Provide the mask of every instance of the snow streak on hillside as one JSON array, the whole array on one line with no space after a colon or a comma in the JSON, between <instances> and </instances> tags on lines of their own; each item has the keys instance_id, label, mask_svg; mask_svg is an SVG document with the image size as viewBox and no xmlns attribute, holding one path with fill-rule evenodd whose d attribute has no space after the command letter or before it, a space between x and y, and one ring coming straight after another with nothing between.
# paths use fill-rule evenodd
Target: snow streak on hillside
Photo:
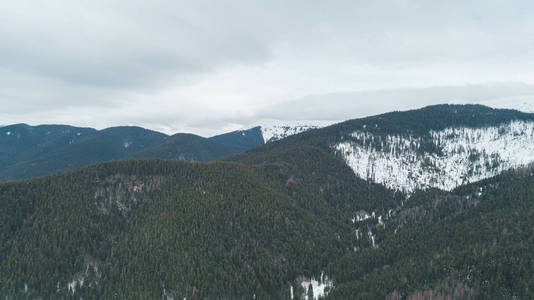
<instances>
[{"instance_id":1,"label":"snow streak on hillside","mask_svg":"<svg viewBox=\"0 0 534 300\"><path fill-rule=\"evenodd\" d=\"M410 193L417 189L424 189L433 187L445 190L451 190L460 185L494 176L507 169L524 166L534 161L534 122L514 121L496 127L476 128L450 128L440 131L431 131L423 137L392 135L378 136L365 131L356 131L344 141L334 147L342 156L347 163L359 177L383 184L390 188Z\"/></svg>"}]
</instances>

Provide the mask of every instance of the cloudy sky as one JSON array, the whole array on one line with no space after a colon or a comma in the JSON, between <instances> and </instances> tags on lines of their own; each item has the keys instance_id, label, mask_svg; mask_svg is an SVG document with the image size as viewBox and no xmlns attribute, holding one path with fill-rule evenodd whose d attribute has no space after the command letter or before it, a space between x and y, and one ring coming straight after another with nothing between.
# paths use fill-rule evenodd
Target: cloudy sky
<instances>
[{"instance_id":1,"label":"cloudy sky","mask_svg":"<svg viewBox=\"0 0 534 300\"><path fill-rule=\"evenodd\" d=\"M118 125L139 125L167 133L192 132L206 136L275 119L284 121L307 120L343 120L392 110L413 108L436 103L504 103L508 101L534 102L534 2L530 0L435 1L431 0L336 1L300 0L197 0L193 1L81 0L0 1L0 124L25 122L31 124L60 123L101 128Z\"/></svg>"}]
</instances>

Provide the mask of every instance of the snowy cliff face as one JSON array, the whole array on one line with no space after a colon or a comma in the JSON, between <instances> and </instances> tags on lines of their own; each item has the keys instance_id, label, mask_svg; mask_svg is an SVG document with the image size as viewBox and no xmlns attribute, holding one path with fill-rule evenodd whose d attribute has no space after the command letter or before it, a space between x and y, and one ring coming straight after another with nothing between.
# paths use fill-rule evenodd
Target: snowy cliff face
<instances>
[{"instance_id":1,"label":"snowy cliff face","mask_svg":"<svg viewBox=\"0 0 534 300\"><path fill-rule=\"evenodd\" d=\"M387 187L409 193L419 189L424 189L433 187L445 190L451 190L460 185L494 176L507 169L521 167L534 162L534 122L514 121L495 127L477 128L449 128L439 131L431 131L423 137L416 137L408 135L392 135L378 136L363 130L356 131L341 142L334 146L336 150L359 177L383 184Z\"/></svg>"}]
</instances>

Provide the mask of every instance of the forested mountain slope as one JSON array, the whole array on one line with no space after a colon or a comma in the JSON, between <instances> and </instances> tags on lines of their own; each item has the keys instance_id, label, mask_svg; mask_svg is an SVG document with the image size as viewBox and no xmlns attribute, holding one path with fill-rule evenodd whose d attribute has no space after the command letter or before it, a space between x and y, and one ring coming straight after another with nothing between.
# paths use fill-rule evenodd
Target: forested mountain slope
<instances>
[{"instance_id":1,"label":"forested mountain slope","mask_svg":"<svg viewBox=\"0 0 534 300\"><path fill-rule=\"evenodd\" d=\"M346 168L347 179L332 173L319 186L319 175L307 177L293 171L299 166L288 163L258 167L222 162L205 164L164 161L124 161L99 165L68 173L26 181L0 184L1 218L1 255L8 258L0 263L0 285L2 295L55 297L73 295L85 297L108 297L117 294L127 298L141 296L147 298L161 297L165 294L180 298L246 297L279 298L288 297L292 285L296 294L299 284L306 278L319 275L332 259L352 249L356 240L348 212L356 205L372 209L371 205L381 205L381 199L391 200L391 193L382 187L360 181ZM375 191L363 196L358 190ZM320 158L321 153L309 153ZM353 190L338 190L342 186ZM327 164L315 167L329 168Z\"/></svg>"},{"instance_id":2,"label":"forested mountain slope","mask_svg":"<svg viewBox=\"0 0 534 300\"><path fill-rule=\"evenodd\" d=\"M6 179L13 179L26 178L45 175L64 170L76 168L90 164L106 161L127 158L144 149L162 143L165 139L167 135L137 127L113 127L86 135L76 130L72 134L77 137L64 144L48 149L14 162L0 170L0 177Z\"/></svg>"},{"instance_id":3,"label":"forested mountain slope","mask_svg":"<svg viewBox=\"0 0 534 300\"><path fill-rule=\"evenodd\" d=\"M68 145L92 135L96 133L96 130L89 128L84 128L61 125L51 125L31 126L24 124L8 125L0 128L0 169L17 161L27 160L48 152L54 149Z\"/></svg>"},{"instance_id":4,"label":"forested mountain slope","mask_svg":"<svg viewBox=\"0 0 534 300\"><path fill-rule=\"evenodd\" d=\"M462 184L489 178L509 169L525 166L534 161L534 114L524 113L512 110L500 110L478 105L436 105L417 110L390 113L361 119L352 120L293 136L247 153L235 159L247 161L247 156L258 158L264 150L291 147L302 144L313 145L342 158L360 178L383 184L393 189L409 194L419 189L436 188L450 190Z\"/></svg>"},{"instance_id":5,"label":"forested mountain slope","mask_svg":"<svg viewBox=\"0 0 534 300\"><path fill-rule=\"evenodd\" d=\"M240 147L234 147L230 144L229 146L219 143L215 141L191 134L176 134L165 139L162 143L139 152L136 153L130 157L143 158L156 158L187 161L200 161L205 162L217 159L232 153L236 153L244 149Z\"/></svg>"},{"instance_id":6,"label":"forested mountain slope","mask_svg":"<svg viewBox=\"0 0 534 300\"><path fill-rule=\"evenodd\" d=\"M533 297L534 279L532 275L534 268L534 171L531 167L521 170L513 171L473 184L461 187L451 192L433 191L422 192L409 201L407 205L392 212L391 217L381 225L374 217L355 224L360 231L370 230L382 232L375 247L347 254L329 266L327 273L336 279L336 287L329 296L333 299L343 299L355 297L363 299L529 299Z\"/></svg>"},{"instance_id":7,"label":"forested mountain slope","mask_svg":"<svg viewBox=\"0 0 534 300\"><path fill-rule=\"evenodd\" d=\"M258 126L247 130L239 130L215 136L209 138L209 140L213 141L226 146L232 149L236 153L244 151L255 147L261 145L265 143L263 138L262 133L261 127Z\"/></svg>"},{"instance_id":8,"label":"forested mountain slope","mask_svg":"<svg viewBox=\"0 0 534 300\"><path fill-rule=\"evenodd\" d=\"M387 187L357 173L335 146L343 142L359 143L350 136L358 129L377 137L396 135L418 137L425 146L415 149L414 159L443 150L440 143L424 143L433 136L430 132L462 127L475 130L517 122L531 123L534 115L479 106L450 106L444 105L406 112L398 112L351 121L289 137L212 163L196 163L156 160L133 160L105 163L53 176L0 184L0 239L0 256L8 258L0 262L0 295L12 298L79 298L251 299L283 299L324 296L333 299L417 299L428 297L494 299L508 298L529 299L533 297L534 243L534 174L530 164L447 191L429 187L407 191ZM368 146L384 153L381 142Z\"/></svg>"}]
</instances>

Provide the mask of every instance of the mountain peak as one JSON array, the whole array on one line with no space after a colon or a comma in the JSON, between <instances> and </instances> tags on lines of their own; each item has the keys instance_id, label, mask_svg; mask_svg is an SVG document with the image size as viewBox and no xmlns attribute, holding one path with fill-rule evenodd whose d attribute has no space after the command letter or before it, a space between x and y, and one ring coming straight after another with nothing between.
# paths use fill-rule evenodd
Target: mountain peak
<instances>
[{"instance_id":1,"label":"mountain peak","mask_svg":"<svg viewBox=\"0 0 534 300\"><path fill-rule=\"evenodd\" d=\"M411 193L418 189L437 188L445 190L452 190L460 185L494 176L508 169L525 166L534 161L534 115L511 110L501 110L479 105L438 105L405 112L397 112L381 115L379 119L368 119L369 126L361 119L364 124L345 131L333 148L340 155L359 177L405 192Z\"/></svg>"}]
</instances>

